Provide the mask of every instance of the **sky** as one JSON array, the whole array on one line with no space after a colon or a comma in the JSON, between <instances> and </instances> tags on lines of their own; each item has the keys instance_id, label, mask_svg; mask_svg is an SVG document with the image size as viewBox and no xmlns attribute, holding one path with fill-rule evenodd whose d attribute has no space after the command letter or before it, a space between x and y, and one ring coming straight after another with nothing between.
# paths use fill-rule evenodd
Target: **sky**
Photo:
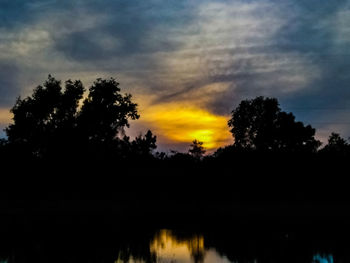
<instances>
[{"instance_id":1,"label":"sky","mask_svg":"<svg viewBox=\"0 0 350 263\"><path fill-rule=\"evenodd\" d=\"M0 0L0 130L6 127L11 120L10 110L18 96L27 97L36 86L44 82L50 73L59 80L81 79L87 88L98 78L116 78L123 92L131 93L141 116L140 120L132 122L129 134L133 136L150 129L157 135L159 150L187 150L193 138L201 140L209 151L234 142L227 125L231 111L244 99L250 99L260 96L277 97L283 111L293 112L298 120L317 128L317 138L325 142L332 131L337 132L346 138L350 137L350 1L338 0L131 0ZM1 130L0 137L5 135Z\"/></svg>"}]
</instances>

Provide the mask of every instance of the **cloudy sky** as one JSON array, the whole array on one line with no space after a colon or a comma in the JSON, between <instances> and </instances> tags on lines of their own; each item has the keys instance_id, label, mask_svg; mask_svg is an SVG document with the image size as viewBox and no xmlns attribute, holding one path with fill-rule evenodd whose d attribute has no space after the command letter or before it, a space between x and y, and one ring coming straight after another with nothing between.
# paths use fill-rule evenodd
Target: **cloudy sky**
<instances>
[{"instance_id":1,"label":"cloudy sky","mask_svg":"<svg viewBox=\"0 0 350 263\"><path fill-rule=\"evenodd\" d=\"M130 134L134 135L149 128L157 135L160 149L185 149L194 138L202 140L209 149L231 143L233 138L228 131L227 122L230 113L242 99L253 98L259 95L277 97L283 110L293 112L298 119L317 128L317 136L325 141L331 131L339 132L343 137L350 137L350 1L340 0L175 0L31 0L0 0L0 129L4 128L11 120L9 109L14 103L17 96L28 96L34 87L43 82L50 73L59 79L81 79L87 87L98 77L115 77L121 84L122 91L132 93L135 101L139 104L140 120L132 123Z\"/></svg>"}]
</instances>

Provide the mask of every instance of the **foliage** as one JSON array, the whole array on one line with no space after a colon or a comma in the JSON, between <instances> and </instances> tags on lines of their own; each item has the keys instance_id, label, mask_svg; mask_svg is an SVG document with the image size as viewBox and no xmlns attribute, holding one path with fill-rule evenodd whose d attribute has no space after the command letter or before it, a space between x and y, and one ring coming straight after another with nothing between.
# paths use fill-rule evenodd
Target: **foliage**
<instances>
[{"instance_id":1,"label":"foliage","mask_svg":"<svg viewBox=\"0 0 350 263\"><path fill-rule=\"evenodd\" d=\"M77 110L78 104L84 93L84 87L80 81L73 82L70 80L66 81L64 90L62 91L61 82L49 75L48 79L43 85L35 88L32 95L24 99L18 98L14 106L11 110L13 114L13 123L6 130L9 142L18 146L32 154L41 157L49 153L55 146L59 145L63 146L61 142L68 142L70 138L74 133L73 131L76 127L77 123L76 121L78 114Z\"/></svg>"},{"instance_id":2,"label":"foliage","mask_svg":"<svg viewBox=\"0 0 350 263\"><path fill-rule=\"evenodd\" d=\"M119 85L112 77L110 80L97 79L89 90L89 95L84 101L78 120L80 131L85 138L90 141L102 142L114 140L119 132L123 130L125 127L129 127L128 119L134 120L139 118L137 111L137 105L131 101L132 96L129 94L121 95Z\"/></svg>"},{"instance_id":3,"label":"foliage","mask_svg":"<svg viewBox=\"0 0 350 263\"><path fill-rule=\"evenodd\" d=\"M64 90L60 82L50 75L42 86L35 88L32 95L23 99L19 97L11 111L14 115L13 122L6 130L9 143L29 155L41 158L63 156L61 155L74 156L77 152L83 155L90 154L103 156L113 153L119 148L118 144L127 144L127 148L131 148L129 141L119 139L118 137L125 127L129 127L129 120L138 119L137 104L133 103L130 94L121 95L119 85L113 78L107 80L97 79L89 90L88 96L83 102L82 107L78 107L84 95L85 89L81 81L66 80ZM149 138L149 133L144 140L151 140L148 146L154 149L155 145L155 138Z\"/></svg>"},{"instance_id":4,"label":"foliage","mask_svg":"<svg viewBox=\"0 0 350 263\"><path fill-rule=\"evenodd\" d=\"M235 147L242 149L265 151L280 151L297 152L301 151L306 152L315 152L320 145L320 142L314 138L315 134L315 130L310 125L304 126L303 122L296 122L293 114L281 111L277 99L271 98L258 97L252 100L243 100L236 109L232 111L232 117L229 121L228 124L235 139Z\"/></svg>"},{"instance_id":5,"label":"foliage","mask_svg":"<svg viewBox=\"0 0 350 263\"><path fill-rule=\"evenodd\" d=\"M189 154L193 156L194 158L198 159L202 158L206 151L203 146L203 142L201 142L195 139L192 143L189 150Z\"/></svg>"},{"instance_id":6,"label":"foliage","mask_svg":"<svg viewBox=\"0 0 350 263\"><path fill-rule=\"evenodd\" d=\"M143 137L142 134L135 138L135 139L132 143L132 148L133 148L132 152L135 153L140 156L144 156L151 155L152 151L157 148L156 143L156 136L153 136L152 132L149 129Z\"/></svg>"},{"instance_id":7,"label":"foliage","mask_svg":"<svg viewBox=\"0 0 350 263\"><path fill-rule=\"evenodd\" d=\"M156 143L157 137L149 130L143 135L141 134L132 141L125 134L125 128L129 126L129 120L138 120L137 104L133 102L130 94L121 94L118 82L114 79L97 79L89 89L84 100L85 89L81 81L67 81L63 84L50 75L44 84L35 88L32 95L23 99L19 97L11 110L13 114L13 123L6 128L7 140L0 140L0 151L4 157L10 152L12 156L19 155L23 158L32 157L42 159L49 158L54 159L61 156L73 159L77 157L86 160L93 158L102 160L142 158L147 157L165 161L189 162L206 159L211 161L216 158L232 159L238 156L251 156L250 152L291 153L315 153L321 143L315 139L315 129L309 125L305 126L302 122L297 122L293 114L282 111L277 100L273 98L258 97L254 99L242 101L237 108L232 111L232 118L227 122L235 139L235 144L218 150L210 157L203 158L206 151L202 142L194 139L187 153L179 153L175 152L170 157L163 153L152 154L157 147ZM327 145L320 151L324 153L348 153L350 148L349 143L338 134L332 132Z\"/></svg>"},{"instance_id":8,"label":"foliage","mask_svg":"<svg viewBox=\"0 0 350 263\"><path fill-rule=\"evenodd\" d=\"M328 143L321 151L322 153L341 154L346 154L350 153L350 146L348 142L337 133L332 132L328 139Z\"/></svg>"}]
</instances>

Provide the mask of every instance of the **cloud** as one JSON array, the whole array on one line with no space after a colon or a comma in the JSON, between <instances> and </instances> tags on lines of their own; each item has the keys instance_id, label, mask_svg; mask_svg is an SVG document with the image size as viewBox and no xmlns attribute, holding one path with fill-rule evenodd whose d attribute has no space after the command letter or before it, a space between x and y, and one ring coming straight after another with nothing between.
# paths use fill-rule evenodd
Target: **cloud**
<instances>
[{"instance_id":1,"label":"cloud","mask_svg":"<svg viewBox=\"0 0 350 263\"><path fill-rule=\"evenodd\" d=\"M27 96L35 86L43 82L50 72L60 79L81 79L88 87L96 77L117 77L123 90L134 94L139 104L155 109L160 105L180 105L184 103L218 117L225 117L241 100L261 95L278 97L284 110L303 109L294 111L298 119L313 124L322 131L328 129L322 122L336 122L339 111L331 111L331 107L350 108L350 95L348 91L350 64L348 46L350 41L349 20L350 15L349 0L324 1L314 0L303 1L281 0L207 0L151 1L80 0L72 1L64 0L56 1L52 0L18 1L3 0L0 4L0 108L10 108L18 95ZM350 135L350 130L344 125L340 128L346 136ZM141 120L138 128L142 129L151 123ZM170 139L163 144L171 143ZM319 108L326 112L320 113Z\"/></svg>"},{"instance_id":2,"label":"cloud","mask_svg":"<svg viewBox=\"0 0 350 263\"><path fill-rule=\"evenodd\" d=\"M154 82L161 83L161 85L151 83L150 87L158 92L159 96L154 102L171 101L191 99L194 103L206 102L209 109L218 114L227 114L241 99L260 95L273 96L286 96L297 91L306 89L319 75L319 70L317 65L313 63L313 57L296 50L279 50L279 31L295 17L289 14L281 5L267 1L254 2L240 1L233 1L217 2L205 2L197 7L193 13L193 18L187 26L175 33L172 37L176 39L181 39L183 44L180 48L173 51L161 52L154 55L161 69L156 68ZM217 86L224 85L215 92L208 93L202 91L213 85Z\"/></svg>"},{"instance_id":3,"label":"cloud","mask_svg":"<svg viewBox=\"0 0 350 263\"><path fill-rule=\"evenodd\" d=\"M55 45L56 49L64 54L68 59L85 60L91 61L112 59L117 56L124 59L135 54L144 54L176 49L177 43L168 38L170 26L180 26L186 19L185 14L180 20L177 11L181 6L181 1L178 3L165 3L153 0L146 3L143 1L135 1L132 3L126 4L120 1L116 1L90 2L78 5L77 10L84 13L81 21L90 21L92 16L98 18L93 25L93 28L80 28L64 34L59 34ZM69 19L70 23L74 24L76 20ZM105 8L107 2L109 9Z\"/></svg>"},{"instance_id":4,"label":"cloud","mask_svg":"<svg viewBox=\"0 0 350 263\"><path fill-rule=\"evenodd\" d=\"M19 70L18 66L14 63L10 61L0 60L0 107L8 107L14 103L13 99L17 96L18 96L20 91L18 85L18 76ZM0 121L1 123L1 118Z\"/></svg>"},{"instance_id":5,"label":"cloud","mask_svg":"<svg viewBox=\"0 0 350 263\"><path fill-rule=\"evenodd\" d=\"M195 139L204 142L204 146L209 150L211 150L232 143L233 140L227 126L228 116L219 116L211 113L204 109L198 108L191 103L187 104L183 102L179 102L177 103L164 103L148 107L142 110L142 116L143 122L153 129L158 134L160 134L159 140L160 144L169 142L187 144Z\"/></svg>"},{"instance_id":6,"label":"cloud","mask_svg":"<svg viewBox=\"0 0 350 263\"><path fill-rule=\"evenodd\" d=\"M0 123L7 124L9 123L9 121L12 117L12 115L8 109L0 108Z\"/></svg>"},{"instance_id":7,"label":"cloud","mask_svg":"<svg viewBox=\"0 0 350 263\"><path fill-rule=\"evenodd\" d=\"M0 139L3 138L7 137L6 136L4 129L6 128L11 121L12 115L7 108L0 108Z\"/></svg>"}]
</instances>

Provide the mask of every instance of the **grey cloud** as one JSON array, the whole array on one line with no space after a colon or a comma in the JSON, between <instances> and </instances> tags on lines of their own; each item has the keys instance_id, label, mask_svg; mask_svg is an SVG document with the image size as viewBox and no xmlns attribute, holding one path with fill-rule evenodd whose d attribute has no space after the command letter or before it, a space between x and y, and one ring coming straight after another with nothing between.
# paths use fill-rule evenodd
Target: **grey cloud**
<instances>
[{"instance_id":1,"label":"grey cloud","mask_svg":"<svg viewBox=\"0 0 350 263\"><path fill-rule=\"evenodd\" d=\"M257 57L239 60L228 67L236 71L239 67L242 74L234 74L223 76L218 75L215 79L227 79L236 84L234 89L228 90L226 94L220 94L210 107L216 111L221 112L226 109L223 105L236 105L240 99L254 97L260 95L265 95L278 97L282 103L291 109L301 107L312 109L317 108L328 109L333 107L350 108L350 95L347 91L350 81L349 77L350 65L348 61L348 50L334 44L334 24L327 25L326 21L346 6L347 1L322 2L318 1L302 1L294 3L285 1L289 5L294 7L295 13L290 21L281 28L274 37L274 42L272 46L266 46L257 50L263 54L274 53L295 54L306 58L299 64L291 64L290 68L280 69L271 72L257 73L256 68L251 62L255 61ZM312 74L314 69L319 76L306 83L303 88L286 94L280 93L281 89L289 88L293 89L297 83L285 81L289 78L280 78L281 76L306 75ZM298 118L308 122L320 123L327 117L331 123L338 113L327 114L327 116L314 113L309 113L296 112ZM290 71L297 69L295 73Z\"/></svg>"},{"instance_id":2,"label":"grey cloud","mask_svg":"<svg viewBox=\"0 0 350 263\"><path fill-rule=\"evenodd\" d=\"M58 34L55 38L55 45L56 49L64 54L69 59L89 61L93 62L102 59L102 60L120 57L124 58L136 54L145 54L159 51L166 52L176 49L181 44L169 39L168 32L171 27L177 27L183 25L189 17L184 14L180 4L168 3L157 1L152 1L145 3L145 1L126 2L114 1L104 1L104 3L89 2L84 5L84 10L88 10L86 16L81 18L88 20L92 9L95 14L101 14L102 9L105 22L95 27L80 31L74 31L70 33L62 35ZM74 13L72 17L68 17L68 21L74 24ZM176 10L180 11L183 15L181 20Z\"/></svg>"},{"instance_id":3,"label":"grey cloud","mask_svg":"<svg viewBox=\"0 0 350 263\"><path fill-rule=\"evenodd\" d=\"M18 69L17 65L16 65L9 61L0 61L0 106L1 108L5 107L9 107L15 104L15 97L19 96L20 90L18 86L19 69Z\"/></svg>"},{"instance_id":4,"label":"grey cloud","mask_svg":"<svg viewBox=\"0 0 350 263\"><path fill-rule=\"evenodd\" d=\"M71 74L91 71L109 74L121 73L129 83L137 83L137 92L158 96L152 103L167 102L186 99L190 96L201 96L200 90L211 84L226 83L229 88L202 95L212 97L205 106L217 114L228 114L243 99L261 95L277 97L285 110L295 111L297 118L323 129L329 129L321 123L336 121L339 113L329 108L350 108L349 76L350 68L348 44L350 33L338 23L337 16L341 11L349 11L349 0L324 1L320 0L280 0L246 1L241 0L171 1L152 0L148 1L82 0L46 0L27 1L1 0L0 5L0 28L10 33L32 28L49 32L48 43L41 52L35 49L19 56L0 58L0 107L12 106L16 96L22 91L19 85L29 80L37 80L39 76L60 72L64 76L65 70ZM350 135L350 129L343 125L344 136ZM325 109L322 113L313 109ZM17 42L22 47L23 40ZM296 110L302 108L311 110ZM341 19L347 16L346 12Z\"/></svg>"}]
</instances>

